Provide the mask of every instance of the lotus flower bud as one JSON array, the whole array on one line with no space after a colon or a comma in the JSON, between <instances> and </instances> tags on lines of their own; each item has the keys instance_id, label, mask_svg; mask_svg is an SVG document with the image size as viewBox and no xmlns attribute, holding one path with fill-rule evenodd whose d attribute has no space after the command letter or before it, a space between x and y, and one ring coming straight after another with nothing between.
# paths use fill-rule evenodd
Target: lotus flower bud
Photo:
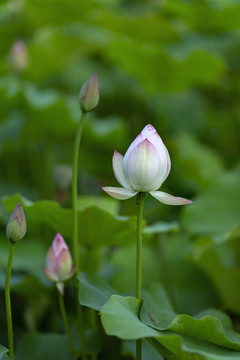
<instances>
[{"instance_id":1,"label":"lotus flower bud","mask_svg":"<svg viewBox=\"0 0 240 360\"><path fill-rule=\"evenodd\" d=\"M184 205L192 203L192 201L181 197L176 197L161 191L157 191L161 186L168 176L171 168L171 163L168 151L162 140L153 126L148 123L141 132L131 144L123 156L115 150L112 161L114 173L116 178L123 187L103 187L104 191L114 198L122 200L130 198L136 195L140 192L148 192L155 198L164 204L173 205Z\"/></svg>"},{"instance_id":2,"label":"lotus flower bud","mask_svg":"<svg viewBox=\"0 0 240 360\"><path fill-rule=\"evenodd\" d=\"M44 273L47 278L51 281L56 282L57 287L60 292L64 295L64 286L63 282L67 280L72 277L76 270L76 266L72 264L72 258L68 248L62 236L58 233L55 237L51 246L47 254L46 261L46 267L42 267Z\"/></svg>"},{"instance_id":3,"label":"lotus flower bud","mask_svg":"<svg viewBox=\"0 0 240 360\"><path fill-rule=\"evenodd\" d=\"M96 71L84 84L81 89L79 95L79 100L80 106L83 112L89 112L93 110L97 107L99 100L99 92L98 77Z\"/></svg>"},{"instance_id":4,"label":"lotus flower bud","mask_svg":"<svg viewBox=\"0 0 240 360\"><path fill-rule=\"evenodd\" d=\"M22 72L27 68L29 61L27 49L25 44L24 41L20 40L18 40L13 43L10 53L9 61L15 71L20 72Z\"/></svg>"},{"instance_id":5,"label":"lotus flower bud","mask_svg":"<svg viewBox=\"0 0 240 360\"><path fill-rule=\"evenodd\" d=\"M67 164L57 164L55 168L54 169L53 174L55 182L56 185L59 190L67 190L70 188L72 181L72 166L71 166Z\"/></svg>"},{"instance_id":6,"label":"lotus flower bud","mask_svg":"<svg viewBox=\"0 0 240 360\"><path fill-rule=\"evenodd\" d=\"M12 213L8 222L6 230L6 234L10 241L14 243L23 238L26 233L27 228L25 216L21 203L19 203L15 208Z\"/></svg>"}]
</instances>

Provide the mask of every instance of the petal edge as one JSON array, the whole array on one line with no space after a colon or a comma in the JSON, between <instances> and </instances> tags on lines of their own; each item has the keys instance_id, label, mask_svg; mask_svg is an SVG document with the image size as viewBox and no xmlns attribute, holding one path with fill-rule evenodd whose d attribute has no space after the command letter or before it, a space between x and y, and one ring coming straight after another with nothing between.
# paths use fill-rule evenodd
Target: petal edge
<instances>
[{"instance_id":1,"label":"petal edge","mask_svg":"<svg viewBox=\"0 0 240 360\"><path fill-rule=\"evenodd\" d=\"M150 194L159 201L165 204L170 205L176 206L181 205L185 205L193 203L191 202L193 201L180 197L175 197L171 195L161 191L151 191Z\"/></svg>"},{"instance_id":2,"label":"petal edge","mask_svg":"<svg viewBox=\"0 0 240 360\"><path fill-rule=\"evenodd\" d=\"M128 199L136 195L138 192L133 190L124 188L116 187L102 187L103 190L107 193L114 198L119 200L123 200Z\"/></svg>"},{"instance_id":3,"label":"petal edge","mask_svg":"<svg viewBox=\"0 0 240 360\"><path fill-rule=\"evenodd\" d=\"M128 189L129 187L127 183L123 172L123 168L122 164L123 160L123 156L118 152L115 150L113 155L112 162L112 163L114 174L116 178L120 184L123 188L127 188Z\"/></svg>"}]
</instances>

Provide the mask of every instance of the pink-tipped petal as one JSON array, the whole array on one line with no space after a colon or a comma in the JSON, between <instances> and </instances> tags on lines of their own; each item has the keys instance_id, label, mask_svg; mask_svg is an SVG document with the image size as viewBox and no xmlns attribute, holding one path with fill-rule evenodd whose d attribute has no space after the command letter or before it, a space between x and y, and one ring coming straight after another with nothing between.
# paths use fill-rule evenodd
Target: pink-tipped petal
<instances>
[{"instance_id":1,"label":"pink-tipped petal","mask_svg":"<svg viewBox=\"0 0 240 360\"><path fill-rule=\"evenodd\" d=\"M114 153L112 161L113 169L115 176L118 181L122 186L123 188L127 188L128 189L129 187L126 181L124 176L122 164L123 160L123 156L115 150Z\"/></svg>"},{"instance_id":2,"label":"pink-tipped petal","mask_svg":"<svg viewBox=\"0 0 240 360\"><path fill-rule=\"evenodd\" d=\"M156 131L148 136L148 140L154 145L157 150L159 154L160 159L161 169L158 179L157 189L160 187L165 180L169 174L171 167L171 163L168 151L161 138L158 134L155 129L153 128ZM151 127L153 126L149 125L147 126Z\"/></svg>"},{"instance_id":3,"label":"pink-tipped petal","mask_svg":"<svg viewBox=\"0 0 240 360\"><path fill-rule=\"evenodd\" d=\"M145 139L142 134L142 132L141 132L130 145L126 152L124 156L124 158L127 158L134 147L136 146L144 140L145 140Z\"/></svg>"},{"instance_id":4,"label":"pink-tipped petal","mask_svg":"<svg viewBox=\"0 0 240 360\"><path fill-rule=\"evenodd\" d=\"M58 256L63 249L68 249L68 248L63 238L60 233L57 233L53 241L52 246L56 257Z\"/></svg>"},{"instance_id":5,"label":"pink-tipped petal","mask_svg":"<svg viewBox=\"0 0 240 360\"><path fill-rule=\"evenodd\" d=\"M146 139L133 148L128 157L123 159L123 171L127 182L131 187L132 189L143 192L149 192L147 191L157 190L156 183L161 169L160 162L159 154L155 147Z\"/></svg>"},{"instance_id":6,"label":"pink-tipped petal","mask_svg":"<svg viewBox=\"0 0 240 360\"><path fill-rule=\"evenodd\" d=\"M42 269L44 273L44 274L48 280L56 282L57 280L58 282L58 278L56 274L51 270L45 267L42 267Z\"/></svg>"},{"instance_id":7,"label":"pink-tipped petal","mask_svg":"<svg viewBox=\"0 0 240 360\"><path fill-rule=\"evenodd\" d=\"M51 246L48 251L46 259L46 264L48 269L51 271L55 272L56 268L56 256L54 251L53 246Z\"/></svg>"},{"instance_id":8,"label":"pink-tipped petal","mask_svg":"<svg viewBox=\"0 0 240 360\"><path fill-rule=\"evenodd\" d=\"M189 200L184 198L179 197L175 197L171 195L164 192L158 191L151 191L150 194L159 201L165 204L170 205L185 205L190 204L193 202Z\"/></svg>"},{"instance_id":9,"label":"pink-tipped petal","mask_svg":"<svg viewBox=\"0 0 240 360\"><path fill-rule=\"evenodd\" d=\"M68 249L63 249L57 258L56 262L57 266L57 273L59 280L63 281L69 279L70 277L71 272L72 268L72 260L71 255Z\"/></svg>"},{"instance_id":10,"label":"pink-tipped petal","mask_svg":"<svg viewBox=\"0 0 240 360\"><path fill-rule=\"evenodd\" d=\"M134 196L139 192L128 189L117 187L103 187L102 189L107 193L114 198L119 200L123 200L128 199Z\"/></svg>"},{"instance_id":11,"label":"pink-tipped petal","mask_svg":"<svg viewBox=\"0 0 240 360\"><path fill-rule=\"evenodd\" d=\"M56 286L59 291L61 294L62 295L64 295L64 283L60 282L59 282L55 284L57 285Z\"/></svg>"}]
</instances>

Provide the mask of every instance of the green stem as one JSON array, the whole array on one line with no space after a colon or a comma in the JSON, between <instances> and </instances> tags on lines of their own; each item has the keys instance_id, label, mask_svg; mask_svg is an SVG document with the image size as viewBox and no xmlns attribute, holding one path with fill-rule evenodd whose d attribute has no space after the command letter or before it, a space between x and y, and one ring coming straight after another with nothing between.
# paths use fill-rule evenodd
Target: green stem
<instances>
[{"instance_id":1,"label":"green stem","mask_svg":"<svg viewBox=\"0 0 240 360\"><path fill-rule=\"evenodd\" d=\"M144 201L146 193L140 192L139 191L138 198L138 204L137 225L137 246L136 253L137 251L136 260L136 297L137 299L141 300L141 295L142 273L142 225L143 215ZM141 360L142 355L141 350L141 340L137 340L136 343L136 358L137 360Z\"/></svg>"},{"instance_id":2,"label":"green stem","mask_svg":"<svg viewBox=\"0 0 240 360\"><path fill-rule=\"evenodd\" d=\"M88 268L88 276L91 281L94 273L94 264L95 256L92 246L90 246L89 245L87 254ZM97 314L95 310L90 308L88 310L90 323L91 327L93 330L97 330ZM96 360L98 359L98 355L97 353L93 353L90 355L90 359L92 360Z\"/></svg>"},{"instance_id":3,"label":"green stem","mask_svg":"<svg viewBox=\"0 0 240 360\"><path fill-rule=\"evenodd\" d=\"M78 283L77 276L79 272L80 268L79 264L78 247L78 215L77 210L78 194L77 189L78 181L77 183L78 175L78 167L79 149L84 121L86 114L85 112L82 112L81 117L79 122L76 136L75 140L73 156L73 163L72 186L72 196L73 218L73 254L74 262L76 266L76 272L74 284L75 288L75 295L77 307L78 321L80 334L80 338L82 351L82 360L87 360L86 345L85 331L83 314L83 310L81 306L78 301Z\"/></svg>"},{"instance_id":4,"label":"green stem","mask_svg":"<svg viewBox=\"0 0 240 360\"><path fill-rule=\"evenodd\" d=\"M10 360L14 360L13 341L13 335L12 318L11 309L10 288L10 281L11 273L12 263L14 252L14 247L15 243L11 242L10 250L9 255L6 273L5 290L5 300L6 306L7 326L8 334L9 350L9 354Z\"/></svg>"},{"instance_id":5,"label":"green stem","mask_svg":"<svg viewBox=\"0 0 240 360\"><path fill-rule=\"evenodd\" d=\"M140 192L138 195L138 204L137 225L137 246L136 267L136 298L140 300L141 300L141 294L142 274L142 225L143 215L144 201L146 193Z\"/></svg>"},{"instance_id":6,"label":"green stem","mask_svg":"<svg viewBox=\"0 0 240 360\"><path fill-rule=\"evenodd\" d=\"M72 196L73 218L73 254L74 262L76 266L77 270L76 273L78 274L79 270L79 266L78 245L78 224L77 203L78 199L77 186L78 164L79 152L79 148L82 132L84 121L86 114L85 112L82 112L78 127L74 146L73 161L72 187Z\"/></svg>"},{"instance_id":7,"label":"green stem","mask_svg":"<svg viewBox=\"0 0 240 360\"><path fill-rule=\"evenodd\" d=\"M87 360L86 340L85 336L85 332L84 325L85 327L84 320L83 307L79 304L78 297L78 292L76 292L76 297L75 295L76 301L77 311L78 323L78 327L80 335L81 346L81 350L82 360ZM75 284L75 289L79 288L77 287L79 286ZM78 281L76 277L75 280L76 283Z\"/></svg>"},{"instance_id":8,"label":"green stem","mask_svg":"<svg viewBox=\"0 0 240 360\"><path fill-rule=\"evenodd\" d=\"M60 310L63 321L67 336L69 347L72 354L75 359L77 359L77 357L75 349L74 350L72 339L70 330L67 318L67 316L64 303L63 296L58 290L59 303L60 309Z\"/></svg>"}]
</instances>

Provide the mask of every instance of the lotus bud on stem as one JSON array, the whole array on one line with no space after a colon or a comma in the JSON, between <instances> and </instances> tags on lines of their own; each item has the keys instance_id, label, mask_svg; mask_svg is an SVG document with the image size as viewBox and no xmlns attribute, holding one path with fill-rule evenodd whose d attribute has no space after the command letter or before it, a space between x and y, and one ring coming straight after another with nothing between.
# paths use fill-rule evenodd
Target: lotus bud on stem
<instances>
[{"instance_id":1,"label":"lotus bud on stem","mask_svg":"<svg viewBox=\"0 0 240 360\"><path fill-rule=\"evenodd\" d=\"M86 114L91 111L95 109L98 104L99 100L99 92L98 77L96 71L84 84L80 90L79 95L79 104L82 111L80 120L78 126L75 141L73 153L72 182L72 196L73 218L73 254L74 260L76 267L76 274L74 283L75 291L76 303L78 315L78 319L80 336L82 349L82 360L86 360L87 358L86 346L85 331L84 321L83 314L83 310L78 300L78 284L77 275L80 269L79 263L78 248L78 216L77 211L78 193L77 189L78 177L78 169L79 149L82 133L84 121Z\"/></svg>"},{"instance_id":2,"label":"lotus bud on stem","mask_svg":"<svg viewBox=\"0 0 240 360\"><path fill-rule=\"evenodd\" d=\"M99 92L98 77L96 71L84 84L80 90L79 95L79 100L80 106L83 112L89 112L95 109L97 106L99 102Z\"/></svg>"},{"instance_id":3,"label":"lotus bud on stem","mask_svg":"<svg viewBox=\"0 0 240 360\"><path fill-rule=\"evenodd\" d=\"M27 69L29 62L29 58L27 48L24 41L21 39L15 40L11 48L9 56L9 62L13 70L18 73L21 73Z\"/></svg>"},{"instance_id":4,"label":"lotus bud on stem","mask_svg":"<svg viewBox=\"0 0 240 360\"><path fill-rule=\"evenodd\" d=\"M21 203L19 203L15 208L12 213L8 222L6 230L6 235L10 242L10 249L7 267L6 273L5 288L5 298L6 308L7 326L8 334L9 350L9 354L10 360L14 359L13 333L12 319L11 306L10 289L10 285L11 271L13 258L15 245L17 241L21 240L25 235L27 229L25 215Z\"/></svg>"},{"instance_id":5,"label":"lotus bud on stem","mask_svg":"<svg viewBox=\"0 0 240 360\"><path fill-rule=\"evenodd\" d=\"M75 359L76 357L76 351L73 346L71 334L67 318L63 297L64 293L64 282L72 277L76 271L76 266L72 264L72 258L68 247L60 233L57 233L55 237L50 248L49 248L46 259L46 267L41 267L47 279L56 283L59 295L59 303L61 314L65 328L69 345L70 350Z\"/></svg>"},{"instance_id":6,"label":"lotus bud on stem","mask_svg":"<svg viewBox=\"0 0 240 360\"><path fill-rule=\"evenodd\" d=\"M136 263L136 298L141 299L142 265L142 226L144 199L147 192L159 201L165 204L172 205L185 205L193 202L182 197L176 197L161 191L157 191L169 175L171 167L170 157L167 149L162 140L153 126L148 123L141 132L131 144L123 156L115 150L112 159L113 170L116 178L122 187L103 187L104 191L114 198L121 200L128 199L136 195L138 208L137 225L137 240ZM141 340L136 340L136 359L141 360Z\"/></svg>"}]
</instances>

